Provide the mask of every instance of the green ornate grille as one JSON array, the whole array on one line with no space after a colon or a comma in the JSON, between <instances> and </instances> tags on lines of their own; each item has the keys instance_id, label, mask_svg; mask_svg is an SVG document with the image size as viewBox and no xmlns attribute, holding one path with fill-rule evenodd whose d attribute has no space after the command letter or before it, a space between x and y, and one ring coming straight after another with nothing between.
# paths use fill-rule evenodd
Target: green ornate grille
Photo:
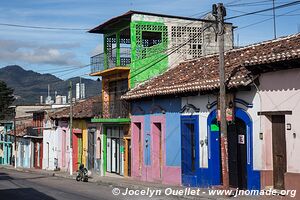
<instances>
[{"instance_id":1,"label":"green ornate grille","mask_svg":"<svg viewBox=\"0 0 300 200\"><path fill-rule=\"evenodd\" d=\"M168 27L164 23L158 22L132 21L131 24L131 42L132 52L131 59L132 57L131 70L131 87L134 87L137 83L142 82L151 78L163 72L167 69L168 65L168 58L166 55L166 51L168 47ZM162 60L154 65L157 60Z\"/></svg>"}]
</instances>

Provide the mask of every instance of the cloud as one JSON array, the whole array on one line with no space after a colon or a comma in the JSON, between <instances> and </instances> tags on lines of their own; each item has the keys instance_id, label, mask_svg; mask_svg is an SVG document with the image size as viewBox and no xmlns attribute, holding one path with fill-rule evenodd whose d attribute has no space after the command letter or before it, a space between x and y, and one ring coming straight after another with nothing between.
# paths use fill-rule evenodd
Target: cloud
<instances>
[{"instance_id":1,"label":"cloud","mask_svg":"<svg viewBox=\"0 0 300 200\"><path fill-rule=\"evenodd\" d=\"M47 65L68 66L81 65L81 62L77 60L76 55L71 50L80 46L80 45L76 43L47 44L40 44L33 42L28 42L12 40L0 40L0 59L3 63L3 61L19 63L38 64Z\"/></svg>"},{"instance_id":2,"label":"cloud","mask_svg":"<svg viewBox=\"0 0 300 200\"><path fill-rule=\"evenodd\" d=\"M103 45L102 44L98 44L91 52L90 55L93 56L99 54L103 52Z\"/></svg>"}]
</instances>

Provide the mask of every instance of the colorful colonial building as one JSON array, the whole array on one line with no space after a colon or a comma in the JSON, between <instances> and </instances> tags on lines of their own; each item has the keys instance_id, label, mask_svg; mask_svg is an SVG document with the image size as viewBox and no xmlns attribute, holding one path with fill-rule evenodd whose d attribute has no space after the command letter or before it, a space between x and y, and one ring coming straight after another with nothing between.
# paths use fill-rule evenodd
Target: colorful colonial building
<instances>
[{"instance_id":1,"label":"colorful colonial building","mask_svg":"<svg viewBox=\"0 0 300 200\"><path fill-rule=\"evenodd\" d=\"M131 157L132 153L131 144L132 144L131 137L129 109L129 104L120 98L129 88L133 88L139 84L161 74L186 59L194 59L217 51L217 44L214 38L215 34L212 26L214 22L208 19L200 19L134 11L130 11L126 13L111 19L89 31L90 33L103 34L104 48L103 53L96 55L91 58L91 76L98 76L102 77L102 104L99 104L100 109L97 117L92 120L101 132L102 166L103 172L115 173L121 175L130 176L132 165ZM226 24L226 34L225 39L226 45L226 49L231 49L233 45L232 41L232 24Z\"/></svg>"},{"instance_id":2,"label":"colorful colonial building","mask_svg":"<svg viewBox=\"0 0 300 200\"><path fill-rule=\"evenodd\" d=\"M255 189L272 187L276 189L299 189L299 180L300 168L297 156L299 152L299 139L297 135L299 131L297 120L299 116L299 90L300 34L293 35L241 48L227 51L225 55L225 63L227 91L227 112L229 181L231 187L243 189ZM132 153L132 174L135 178L153 181L160 181L172 184L180 184L189 186L208 187L221 185L220 136L219 126L218 105L219 80L218 75L218 55L209 55L204 57L184 62L162 74L131 90L121 97L123 99L131 102L131 120L132 136L134 153ZM171 103L175 118L168 117ZM156 112L145 110L150 105ZM174 170L164 174L168 168ZM176 167L171 167L173 163L169 160L174 161ZM172 123L173 129L167 126ZM178 101L181 105L173 103Z\"/></svg>"},{"instance_id":3,"label":"colorful colonial building","mask_svg":"<svg viewBox=\"0 0 300 200\"><path fill-rule=\"evenodd\" d=\"M1 120L0 123L0 164L3 165L10 165L12 162L12 143L13 141L11 135L7 134L13 129L13 121Z\"/></svg>"},{"instance_id":4,"label":"colorful colonial building","mask_svg":"<svg viewBox=\"0 0 300 200\"><path fill-rule=\"evenodd\" d=\"M66 171L70 171L70 136L72 138L72 157L73 171L78 170L79 165L82 164L90 170L93 171L98 171L100 170L98 166L99 152L96 147L96 143L98 136L95 127L90 122L95 113L93 109L93 105L98 102L99 97L93 97L88 99L79 101L73 105L73 116L72 135L70 135L70 108L63 108L50 113L48 120L45 125L47 128L47 133L45 133L44 145L48 145L43 155L48 155L46 160L43 161L47 163L50 162L54 164L48 165L50 169L60 169Z\"/></svg>"}]
</instances>

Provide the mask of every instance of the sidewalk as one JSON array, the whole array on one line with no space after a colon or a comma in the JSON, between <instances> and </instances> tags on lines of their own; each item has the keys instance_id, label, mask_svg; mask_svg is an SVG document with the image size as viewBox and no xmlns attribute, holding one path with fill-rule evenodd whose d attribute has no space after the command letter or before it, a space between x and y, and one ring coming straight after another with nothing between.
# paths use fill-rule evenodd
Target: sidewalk
<instances>
[{"instance_id":1,"label":"sidewalk","mask_svg":"<svg viewBox=\"0 0 300 200\"><path fill-rule=\"evenodd\" d=\"M146 182L135 180L131 178L118 177L100 176L94 176L96 177L89 178L89 182L96 183L94 184L106 186L113 188L120 188L123 192L127 188L130 190L147 190L149 187L152 190L164 190L168 188L172 188L174 190L183 190L188 187L178 186L164 185L160 183ZM61 177L61 178L74 179L75 181L76 176L76 172L71 175L67 172L57 171L49 171L40 169L26 168L15 168L11 166L6 166L0 165L0 169L16 170L17 171L35 174L40 174L48 176ZM212 200L216 199L220 200L229 199L233 199L225 196L210 196L208 193L208 189L201 189L201 194L197 196L180 196L181 198L192 199L210 199ZM240 197L237 199L258 199L258 197ZM199 188L194 188L197 189Z\"/></svg>"}]
</instances>

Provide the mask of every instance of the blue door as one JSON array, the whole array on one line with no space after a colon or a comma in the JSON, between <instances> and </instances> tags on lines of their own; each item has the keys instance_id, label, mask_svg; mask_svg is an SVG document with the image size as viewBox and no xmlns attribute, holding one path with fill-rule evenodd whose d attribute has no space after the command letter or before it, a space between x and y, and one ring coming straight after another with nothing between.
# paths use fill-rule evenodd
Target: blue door
<instances>
[{"instance_id":1,"label":"blue door","mask_svg":"<svg viewBox=\"0 0 300 200\"><path fill-rule=\"evenodd\" d=\"M197 186L197 173L199 166L199 147L198 143L199 139L198 117L196 116L182 116L181 119L181 156L182 162L181 166L182 174L182 184L186 186Z\"/></svg>"},{"instance_id":2,"label":"blue door","mask_svg":"<svg viewBox=\"0 0 300 200\"><path fill-rule=\"evenodd\" d=\"M215 111L208 119L208 127L209 147L209 155L208 164L210 177L208 182L212 185L221 185L221 157L220 138L219 125L217 121Z\"/></svg>"},{"instance_id":3,"label":"blue door","mask_svg":"<svg viewBox=\"0 0 300 200\"><path fill-rule=\"evenodd\" d=\"M235 188L238 187L244 189L260 189L260 172L253 169L253 152L252 148L253 144L252 139L252 121L248 114L242 109L235 107L235 120L233 124L228 125L228 155L229 173L230 185ZM208 126L209 148L209 160L208 165L211 178L210 180L212 185L221 185L221 161L220 138L220 134L218 124L216 118L216 109L209 114L207 122ZM238 139L241 138L240 144Z\"/></svg>"}]
</instances>

